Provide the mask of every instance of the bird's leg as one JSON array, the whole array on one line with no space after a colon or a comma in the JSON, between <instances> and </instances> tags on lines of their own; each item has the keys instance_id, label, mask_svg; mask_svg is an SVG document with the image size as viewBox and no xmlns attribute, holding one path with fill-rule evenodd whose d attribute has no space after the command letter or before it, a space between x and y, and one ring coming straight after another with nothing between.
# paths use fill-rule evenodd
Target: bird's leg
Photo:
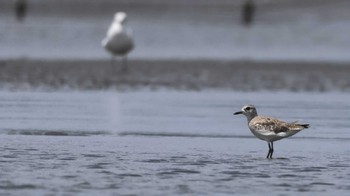
<instances>
[{"instance_id":1,"label":"bird's leg","mask_svg":"<svg viewBox=\"0 0 350 196\"><path fill-rule=\"evenodd\" d=\"M270 158L271 150L270 142L268 142L268 144L269 150L266 158L268 158L266 159Z\"/></svg>"},{"instance_id":2,"label":"bird's leg","mask_svg":"<svg viewBox=\"0 0 350 196\"><path fill-rule=\"evenodd\" d=\"M128 66L127 55L126 55L122 57L122 72L127 72L128 70Z\"/></svg>"},{"instance_id":3,"label":"bird's leg","mask_svg":"<svg viewBox=\"0 0 350 196\"><path fill-rule=\"evenodd\" d=\"M111 62L112 68L114 66L115 62L115 56L113 54L111 57Z\"/></svg>"},{"instance_id":4,"label":"bird's leg","mask_svg":"<svg viewBox=\"0 0 350 196\"><path fill-rule=\"evenodd\" d=\"M111 69L112 73L117 72L118 72L117 68L116 67L116 58L113 54L111 57Z\"/></svg>"},{"instance_id":5,"label":"bird's leg","mask_svg":"<svg viewBox=\"0 0 350 196\"><path fill-rule=\"evenodd\" d=\"M272 156L274 151L273 142L271 142L271 148L270 159L272 159Z\"/></svg>"},{"instance_id":6,"label":"bird's leg","mask_svg":"<svg viewBox=\"0 0 350 196\"><path fill-rule=\"evenodd\" d=\"M268 142L268 144L269 150L266 158L271 159L272 159L272 155L274 151L273 144L273 142Z\"/></svg>"}]
</instances>

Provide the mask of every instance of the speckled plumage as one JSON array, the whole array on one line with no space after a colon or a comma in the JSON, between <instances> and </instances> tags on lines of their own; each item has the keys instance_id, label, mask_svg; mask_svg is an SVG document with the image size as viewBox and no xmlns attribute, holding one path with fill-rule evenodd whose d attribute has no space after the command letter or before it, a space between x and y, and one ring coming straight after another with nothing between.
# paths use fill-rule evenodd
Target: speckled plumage
<instances>
[{"instance_id":1,"label":"speckled plumage","mask_svg":"<svg viewBox=\"0 0 350 196\"><path fill-rule=\"evenodd\" d=\"M273 142L293 135L304 129L309 127L309 124L300 124L296 122L290 122L292 123L285 122L275 118L270 117L258 116L255 106L251 105L246 105L238 112L234 113L235 115L240 114L244 114L247 118L248 122L248 126L250 130L256 137L260 139L268 142L269 148L269 152L267 158L272 158L273 150Z\"/></svg>"}]
</instances>

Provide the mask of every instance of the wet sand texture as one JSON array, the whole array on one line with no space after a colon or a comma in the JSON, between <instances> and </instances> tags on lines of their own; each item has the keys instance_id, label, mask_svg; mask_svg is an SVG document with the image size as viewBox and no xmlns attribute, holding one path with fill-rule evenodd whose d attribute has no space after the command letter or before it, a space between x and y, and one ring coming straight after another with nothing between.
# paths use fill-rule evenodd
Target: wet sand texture
<instances>
[{"instance_id":1,"label":"wet sand texture","mask_svg":"<svg viewBox=\"0 0 350 196\"><path fill-rule=\"evenodd\" d=\"M170 60L165 61L137 60L130 61L130 70L126 73L120 72L120 67L121 63L117 61L115 66L111 66L110 61L42 61L20 60L18 61L2 61L0 64L0 80L1 88L12 88L16 89L31 88L59 89L63 88L76 89L102 89L115 88L122 89L127 86L133 88L143 87L156 88L166 87L176 89L190 89L199 90L205 88L211 88L228 89L244 91L261 90L315 91L350 91L350 69L347 64L325 63L273 62L231 61L216 61L204 60L192 61Z\"/></svg>"}]
</instances>

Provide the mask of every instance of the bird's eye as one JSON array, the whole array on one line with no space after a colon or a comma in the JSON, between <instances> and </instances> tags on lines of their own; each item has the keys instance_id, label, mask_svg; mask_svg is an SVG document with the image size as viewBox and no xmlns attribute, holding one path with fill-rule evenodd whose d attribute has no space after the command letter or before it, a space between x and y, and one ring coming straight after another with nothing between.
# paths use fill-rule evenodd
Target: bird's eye
<instances>
[{"instance_id":1,"label":"bird's eye","mask_svg":"<svg viewBox=\"0 0 350 196\"><path fill-rule=\"evenodd\" d=\"M250 107L246 107L246 110L250 110L252 108Z\"/></svg>"}]
</instances>

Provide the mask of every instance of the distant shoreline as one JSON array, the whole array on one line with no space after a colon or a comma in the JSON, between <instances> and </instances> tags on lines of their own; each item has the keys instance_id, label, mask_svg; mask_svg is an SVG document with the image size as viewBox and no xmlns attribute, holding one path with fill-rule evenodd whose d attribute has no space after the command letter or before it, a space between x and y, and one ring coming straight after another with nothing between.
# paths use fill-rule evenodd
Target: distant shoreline
<instances>
[{"instance_id":1,"label":"distant shoreline","mask_svg":"<svg viewBox=\"0 0 350 196\"><path fill-rule=\"evenodd\" d=\"M16 20L12 1L0 1L0 12L1 16L0 25L1 42L0 47L0 59L16 59L25 57L31 59L84 59L88 60L101 59L109 59L110 55L101 46L101 42L104 37L116 11L125 11L128 15L128 25L133 29L135 41L135 48L130 54L131 59L161 59L165 58L182 59L200 59L204 58L233 60L240 59L283 60L337 61L350 62L350 41L349 37L350 17L349 7L350 1L338 0L331 1L319 0L309 0L296 3L295 0L283 0L255 1L257 4L255 21L249 27L242 24L242 1L236 1L224 0L220 1L210 0L188 1L160 0L103 0L99 1L91 0L60 1L46 0L30 0L28 6L28 13L21 23Z\"/></svg>"},{"instance_id":2,"label":"distant shoreline","mask_svg":"<svg viewBox=\"0 0 350 196\"><path fill-rule=\"evenodd\" d=\"M222 89L242 91L257 91L261 90L274 91L313 91L318 92L333 91L350 92L350 63L324 62L296 62L290 61L286 62L280 61L257 61L201 60L130 60L129 73L122 73L118 70L120 63L117 59L115 66L112 66L110 61L106 60L0 60L0 89L20 90L27 89L38 89L51 90L60 89L83 90L91 90L137 88L149 88L153 89L164 88L189 90L216 89Z\"/></svg>"}]
</instances>

